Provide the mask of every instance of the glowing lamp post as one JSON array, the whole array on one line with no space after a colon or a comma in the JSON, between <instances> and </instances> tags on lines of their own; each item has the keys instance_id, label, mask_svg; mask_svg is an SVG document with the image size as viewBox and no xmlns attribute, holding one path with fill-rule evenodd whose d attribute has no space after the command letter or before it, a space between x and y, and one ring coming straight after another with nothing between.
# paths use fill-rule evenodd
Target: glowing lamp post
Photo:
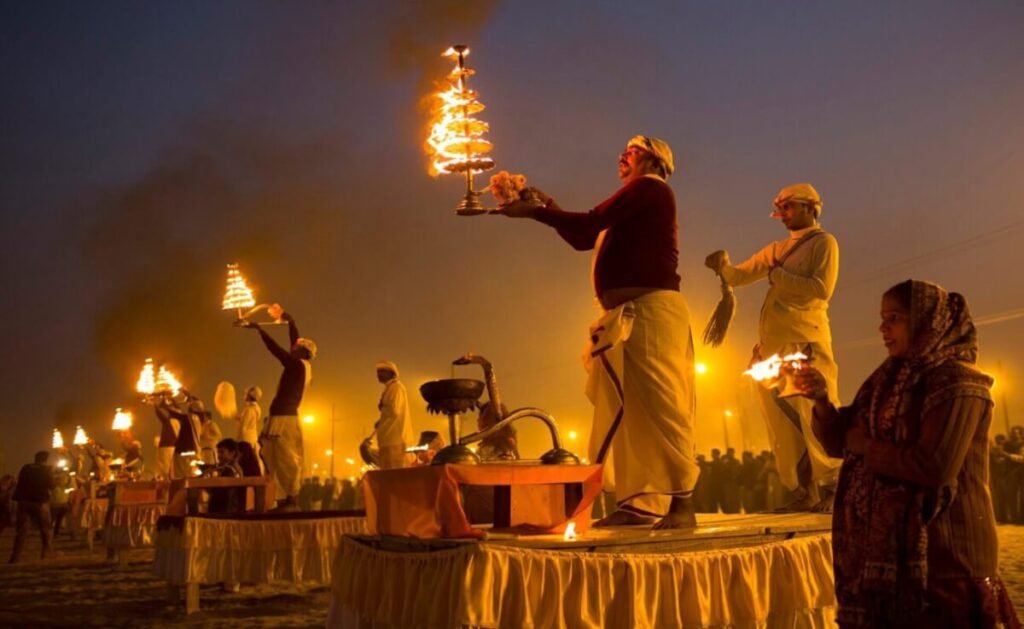
<instances>
[{"instance_id":1,"label":"glowing lamp post","mask_svg":"<svg viewBox=\"0 0 1024 629\"><path fill-rule=\"evenodd\" d=\"M466 66L465 59L470 49L464 45L456 45L444 52L443 56L455 60L455 66L447 76L448 88L436 94L437 105L427 144L432 157L431 174L464 173L467 192L455 211L460 215L476 215L488 212L480 202L480 192L473 189L473 175L492 169L495 165L494 160L486 156L494 146L482 136L490 130L487 123L474 117L485 109L476 92L468 88L468 79L475 72Z\"/></svg>"}]
</instances>

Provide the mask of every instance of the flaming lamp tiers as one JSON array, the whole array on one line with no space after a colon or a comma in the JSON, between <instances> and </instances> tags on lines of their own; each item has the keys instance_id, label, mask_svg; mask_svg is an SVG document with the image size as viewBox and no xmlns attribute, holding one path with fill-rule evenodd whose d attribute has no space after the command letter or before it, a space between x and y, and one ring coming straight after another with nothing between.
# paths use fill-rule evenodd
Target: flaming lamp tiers
<instances>
[{"instance_id":1,"label":"flaming lamp tiers","mask_svg":"<svg viewBox=\"0 0 1024 629\"><path fill-rule=\"evenodd\" d=\"M246 323L248 318L257 312L268 308L269 304L256 304L253 291L247 284L245 279L241 274L237 263L227 264L227 282L222 304L222 310L228 311L235 310L237 318L233 325L240 326ZM260 322L259 325L276 325L282 323L278 321L272 322Z\"/></svg>"},{"instance_id":2,"label":"flaming lamp tiers","mask_svg":"<svg viewBox=\"0 0 1024 629\"><path fill-rule=\"evenodd\" d=\"M77 426L75 434L73 441L73 445L81 446L88 444L88 438L84 430L81 426Z\"/></svg>"},{"instance_id":3,"label":"flaming lamp tiers","mask_svg":"<svg viewBox=\"0 0 1024 629\"><path fill-rule=\"evenodd\" d=\"M136 391L146 396L150 396L154 394L156 377L155 367L151 358L147 358L141 371L136 384Z\"/></svg>"},{"instance_id":4,"label":"flaming lamp tiers","mask_svg":"<svg viewBox=\"0 0 1024 629\"><path fill-rule=\"evenodd\" d=\"M59 430L55 428L53 431L52 444L52 449L60 449L65 447L63 438Z\"/></svg>"},{"instance_id":5,"label":"flaming lamp tiers","mask_svg":"<svg viewBox=\"0 0 1024 629\"><path fill-rule=\"evenodd\" d=\"M129 411L125 411L120 408L118 408L115 413L114 420L113 419L112 429L116 431L123 431L128 430L132 427L133 421L133 414Z\"/></svg>"},{"instance_id":6,"label":"flaming lamp tiers","mask_svg":"<svg viewBox=\"0 0 1024 629\"><path fill-rule=\"evenodd\" d=\"M494 160L486 156L494 146L482 136L490 129L487 123L473 116L485 109L476 92L468 88L468 79L475 72L466 66L465 59L470 49L464 45L455 45L442 54L455 60L455 66L447 77L448 88L435 95L438 102L427 144L432 157L431 170L432 174L464 173L466 181L466 193L455 212L460 215L478 215L489 211L480 203L480 192L473 189L473 178L475 174L489 170L494 167Z\"/></svg>"},{"instance_id":7,"label":"flaming lamp tiers","mask_svg":"<svg viewBox=\"0 0 1024 629\"><path fill-rule=\"evenodd\" d=\"M156 394L166 394L172 396L176 396L180 393L182 386L179 380L162 364L158 371L154 388Z\"/></svg>"}]
</instances>

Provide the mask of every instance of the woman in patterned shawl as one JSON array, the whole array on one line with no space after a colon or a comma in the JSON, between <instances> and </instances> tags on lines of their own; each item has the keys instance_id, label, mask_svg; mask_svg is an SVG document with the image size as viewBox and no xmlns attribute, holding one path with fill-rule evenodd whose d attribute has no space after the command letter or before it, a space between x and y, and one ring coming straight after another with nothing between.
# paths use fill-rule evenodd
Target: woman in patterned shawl
<instances>
[{"instance_id":1,"label":"woman in patterned shawl","mask_svg":"<svg viewBox=\"0 0 1024 629\"><path fill-rule=\"evenodd\" d=\"M837 620L842 628L906 626L933 627L1020 627L998 573L996 528L988 484L988 431L992 416L991 378L977 369L977 334L964 297L927 282L908 280L889 289L883 296L880 328L889 356L864 383L850 406L837 409L828 401L824 377L811 367L796 376L803 394L815 400L814 430L830 455L843 458L833 517L833 547L838 615Z\"/></svg>"}]
</instances>

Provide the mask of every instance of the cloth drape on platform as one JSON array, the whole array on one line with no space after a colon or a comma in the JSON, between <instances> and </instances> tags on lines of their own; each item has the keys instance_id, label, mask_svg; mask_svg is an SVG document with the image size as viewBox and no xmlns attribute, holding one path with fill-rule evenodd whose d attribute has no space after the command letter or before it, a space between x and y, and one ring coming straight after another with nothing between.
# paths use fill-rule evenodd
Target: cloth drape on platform
<instances>
[{"instance_id":1,"label":"cloth drape on platform","mask_svg":"<svg viewBox=\"0 0 1024 629\"><path fill-rule=\"evenodd\" d=\"M166 503L118 505L111 508L108 513L104 533L104 543L107 548L138 548L152 545L154 533L158 519L165 514L167 507Z\"/></svg>"},{"instance_id":2,"label":"cloth drape on platform","mask_svg":"<svg viewBox=\"0 0 1024 629\"><path fill-rule=\"evenodd\" d=\"M589 527L591 506L601 487L601 469L597 466L525 466L489 464L428 466L404 469L373 471L366 474L363 481L367 528L371 534L390 535L420 538L478 538L485 534L472 526L463 509L460 486L510 486L512 505L511 524L539 532L563 532L567 522L572 519L580 533ZM582 498L571 514L565 514L564 483L578 483L583 485Z\"/></svg>"},{"instance_id":3,"label":"cloth drape on platform","mask_svg":"<svg viewBox=\"0 0 1024 629\"><path fill-rule=\"evenodd\" d=\"M274 581L330 583L332 562L344 534L364 532L365 519L361 517L318 518L287 520L242 520L186 517L180 529L172 526L157 532L155 536L156 553L153 573L174 585L227 582L264 583Z\"/></svg>"},{"instance_id":4,"label":"cloth drape on platform","mask_svg":"<svg viewBox=\"0 0 1024 629\"><path fill-rule=\"evenodd\" d=\"M594 553L540 550L474 543L435 552L405 553L377 550L348 537L342 541L335 563L328 627L384 628L515 627L589 628L606 627L832 627L835 599L832 582L831 549L829 535L817 535L780 542L728 550L667 553Z\"/></svg>"},{"instance_id":5,"label":"cloth drape on platform","mask_svg":"<svg viewBox=\"0 0 1024 629\"><path fill-rule=\"evenodd\" d=\"M660 516L667 513L671 496L686 496L694 490L699 472L695 459L693 428L696 400L694 382L694 351L686 301L678 291L654 291L609 311L591 326L591 342L583 359L589 374L587 393L595 408L589 453L592 462L610 448L610 454L604 458L606 490L614 491L618 506L640 513Z\"/></svg>"}]
</instances>

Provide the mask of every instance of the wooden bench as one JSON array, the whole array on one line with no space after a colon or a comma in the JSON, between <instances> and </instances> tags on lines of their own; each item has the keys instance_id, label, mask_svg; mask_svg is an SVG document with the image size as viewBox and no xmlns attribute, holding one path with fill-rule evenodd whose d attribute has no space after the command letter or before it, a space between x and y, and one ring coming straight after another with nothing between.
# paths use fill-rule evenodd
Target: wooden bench
<instances>
[{"instance_id":1,"label":"wooden bench","mask_svg":"<svg viewBox=\"0 0 1024 629\"><path fill-rule=\"evenodd\" d=\"M167 513L171 515L186 515L200 513L200 492L216 489L245 488L247 511L250 506L257 513L264 513L269 506L273 506L274 496L274 483L269 477L261 476L216 478L196 477L174 480L171 484L171 497ZM252 489L250 502L249 489Z\"/></svg>"}]
</instances>

